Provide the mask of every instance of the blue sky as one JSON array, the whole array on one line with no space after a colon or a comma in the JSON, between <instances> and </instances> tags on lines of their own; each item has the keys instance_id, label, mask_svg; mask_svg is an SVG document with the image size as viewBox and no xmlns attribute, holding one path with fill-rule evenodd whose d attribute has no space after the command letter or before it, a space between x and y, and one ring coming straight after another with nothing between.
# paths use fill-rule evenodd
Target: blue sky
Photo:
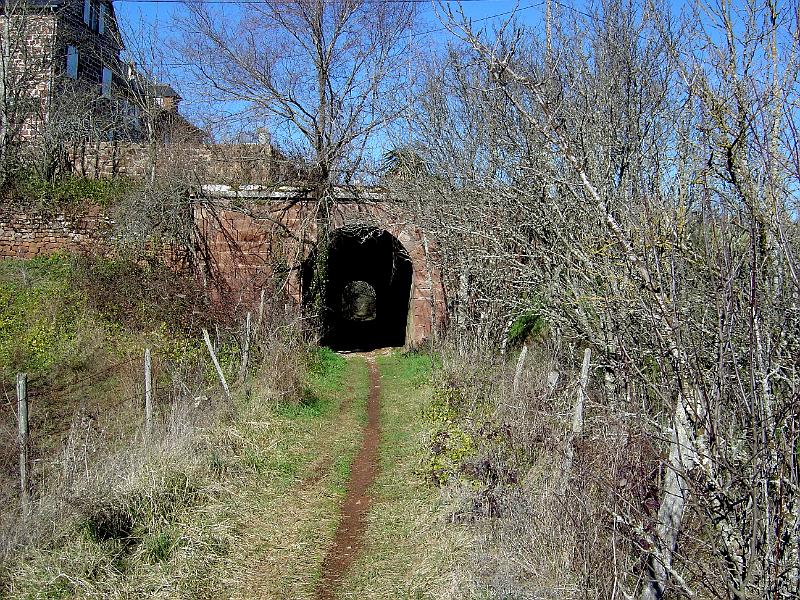
<instances>
[{"instance_id":1,"label":"blue sky","mask_svg":"<svg viewBox=\"0 0 800 600\"><path fill-rule=\"evenodd\" d=\"M137 21L142 18L149 22L169 23L175 14L180 14L184 9L182 4L168 0L114 0L117 16L124 21ZM519 18L531 23L540 21L544 10L544 0L515 1L511 0L468 0L462 4L467 15L476 19L489 17L501 13L506 13L516 8L520 9ZM431 30L439 25L433 10L433 4L421 3L421 17L423 27L427 24ZM439 33L438 38L443 34Z\"/></svg>"},{"instance_id":2,"label":"blue sky","mask_svg":"<svg viewBox=\"0 0 800 600\"><path fill-rule=\"evenodd\" d=\"M157 28L160 39L166 40L176 35L173 23L186 9L182 3L171 0L114 0L117 18L124 24L134 24L143 21ZM472 19L482 19L487 25L493 22L499 23L510 17L512 11L517 10L516 16L519 20L530 25L537 25L542 22L544 11L544 0L468 0L462 3L465 14ZM441 24L438 20L432 3L420 3L420 15L419 32L415 37L423 44L439 44L444 42L450 34L442 29ZM236 4L231 4L230 11L236 11ZM179 64L173 63L172 68L180 70ZM180 80L180 73L175 72L175 79ZM190 103L191 98L185 98Z\"/></svg>"},{"instance_id":3,"label":"blue sky","mask_svg":"<svg viewBox=\"0 0 800 600\"><path fill-rule=\"evenodd\" d=\"M167 45L168 40L179 36L174 21L188 10L182 3L175 0L115 0L114 4L117 16L125 31L130 26L143 23L151 27L155 35ZM483 25L490 26L493 22L500 23L510 18L514 10L518 20L533 26L539 26L543 22L544 0L465 0L462 4L465 15ZM202 115L208 115L207 106L202 104L201 97L193 97L192 85L180 84L187 74L181 64L182 59L178 56L166 58L164 72L157 71L156 76L166 83L172 84L184 98L180 111L199 125L207 125ZM432 2L419 2L419 24L414 39L423 49L445 43L450 35L441 25ZM369 149L368 154L382 155L384 146L391 145L382 135L379 139L371 140L369 146L381 146ZM219 5L222 11L236 13L239 7L231 0L225 0L225 4ZM286 141L273 124L266 125L276 135L275 140L279 144ZM250 123L244 126L252 133L259 124ZM228 121L230 127L239 127L234 119ZM231 135L215 129L217 136ZM229 105L235 113L237 104ZM558 0L550 0L555 4Z\"/></svg>"}]
</instances>

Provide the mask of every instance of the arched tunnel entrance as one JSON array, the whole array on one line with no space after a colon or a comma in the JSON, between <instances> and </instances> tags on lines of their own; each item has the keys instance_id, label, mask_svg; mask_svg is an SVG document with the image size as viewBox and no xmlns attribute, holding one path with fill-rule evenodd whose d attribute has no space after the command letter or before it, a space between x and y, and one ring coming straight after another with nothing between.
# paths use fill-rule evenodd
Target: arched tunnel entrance
<instances>
[{"instance_id":1,"label":"arched tunnel entrance","mask_svg":"<svg viewBox=\"0 0 800 600\"><path fill-rule=\"evenodd\" d=\"M405 341L412 276L411 260L400 242L386 231L372 227L352 227L336 230L331 236L327 254L325 283L320 301L322 328L321 343L335 350L354 351L365 351L388 346L403 346ZM303 290L313 290L316 256L312 256L306 264L303 275Z\"/></svg>"}]
</instances>

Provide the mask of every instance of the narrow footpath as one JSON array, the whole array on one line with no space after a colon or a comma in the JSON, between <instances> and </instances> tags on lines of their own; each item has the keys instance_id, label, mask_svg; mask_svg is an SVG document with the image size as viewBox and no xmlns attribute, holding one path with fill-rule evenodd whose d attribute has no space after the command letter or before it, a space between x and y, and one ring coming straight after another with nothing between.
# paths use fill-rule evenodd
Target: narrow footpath
<instances>
[{"instance_id":1,"label":"narrow footpath","mask_svg":"<svg viewBox=\"0 0 800 600\"><path fill-rule=\"evenodd\" d=\"M311 376L306 400L298 405L255 404L261 412L245 423L236 440L244 457L252 456L253 474L240 478L234 503L225 508L232 540L230 552L220 567L224 574L221 598L233 600L395 600L399 598L433 599L447 597L452 561L468 543L441 518L439 492L419 470L424 465L427 424L424 410L431 398L429 356L381 350L327 358L329 368Z\"/></svg>"},{"instance_id":2,"label":"narrow footpath","mask_svg":"<svg viewBox=\"0 0 800 600\"><path fill-rule=\"evenodd\" d=\"M364 429L362 444L352 464L350 480L347 487L347 492L341 511L341 518L332 544L323 562L321 575L316 594L317 600L334 600L341 585L342 579L362 547L366 526L366 517L372 503L372 498L369 491L378 474L378 452L380 433L380 373L374 356L369 354L366 358L368 363L370 376L370 388L367 406L367 422Z\"/></svg>"}]
</instances>

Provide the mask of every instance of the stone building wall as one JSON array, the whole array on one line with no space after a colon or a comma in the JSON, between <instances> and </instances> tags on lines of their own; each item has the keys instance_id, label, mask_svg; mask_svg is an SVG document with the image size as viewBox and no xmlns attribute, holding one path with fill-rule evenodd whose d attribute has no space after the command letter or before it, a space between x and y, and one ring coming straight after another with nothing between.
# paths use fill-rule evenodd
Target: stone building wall
<instances>
[{"instance_id":1,"label":"stone building wall","mask_svg":"<svg viewBox=\"0 0 800 600\"><path fill-rule=\"evenodd\" d=\"M18 94L30 103L16 116L19 129L15 139L22 142L37 140L50 119L59 115L50 115L52 102L66 94L84 97L96 101L101 93L102 71L105 66L112 71L117 88L124 89L125 82L120 78L122 71L120 60L121 39L112 2L108 0L91 0L92 9L90 23L85 23L83 18L84 0L73 0L66 2L42 2L16 6L9 20L9 41L4 42L10 49L11 59L6 80L10 82L11 96ZM67 50L68 45L76 48L78 55L76 80L66 76ZM103 32L98 26L101 4L105 12Z\"/></svg>"},{"instance_id":2,"label":"stone building wall","mask_svg":"<svg viewBox=\"0 0 800 600\"><path fill-rule=\"evenodd\" d=\"M4 74L9 87L9 97L19 96L20 100L28 100L27 106L24 102L17 103L22 108L12 117L16 122L11 126L19 129L15 139L22 140L29 140L36 136L47 118L48 101L53 81L52 65L55 59L55 49L57 26L57 17L51 13L30 12L9 18L9 30L10 40L5 40L1 43L8 47L11 57L8 73Z\"/></svg>"}]
</instances>

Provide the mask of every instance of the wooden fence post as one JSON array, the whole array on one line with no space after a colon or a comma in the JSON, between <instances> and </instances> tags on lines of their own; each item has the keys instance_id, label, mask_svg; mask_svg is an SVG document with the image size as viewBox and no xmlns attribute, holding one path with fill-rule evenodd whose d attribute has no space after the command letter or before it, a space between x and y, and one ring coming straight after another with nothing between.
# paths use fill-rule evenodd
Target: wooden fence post
<instances>
[{"instance_id":1,"label":"wooden fence post","mask_svg":"<svg viewBox=\"0 0 800 600\"><path fill-rule=\"evenodd\" d=\"M573 411L573 421L571 430L568 436L565 451L565 458L563 466L562 493L566 491L571 471L574 458L574 440L583 434L585 403L586 405L591 355L591 348L586 348L584 354L579 384Z\"/></svg>"},{"instance_id":2,"label":"wooden fence post","mask_svg":"<svg viewBox=\"0 0 800 600\"><path fill-rule=\"evenodd\" d=\"M574 408L572 432L574 436L581 435L583 431L584 413L587 396L586 390L588 385L591 354L591 348L586 348L584 354L580 378L579 388Z\"/></svg>"},{"instance_id":3,"label":"wooden fence post","mask_svg":"<svg viewBox=\"0 0 800 600\"><path fill-rule=\"evenodd\" d=\"M19 457L20 477L21 505L24 518L28 514L30 501L29 494L28 473L29 463L29 427L28 414L27 389L27 375L24 373L18 373L16 377L16 386L18 406L18 441L20 454Z\"/></svg>"},{"instance_id":4,"label":"wooden fence post","mask_svg":"<svg viewBox=\"0 0 800 600\"><path fill-rule=\"evenodd\" d=\"M152 435L153 404L152 406L152 375L151 352L150 348L145 348L144 365L145 391L145 432L148 437Z\"/></svg>"},{"instance_id":5,"label":"wooden fence post","mask_svg":"<svg viewBox=\"0 0 800 600\"><path fill-rule=\"evenodd\" d=\"M218 376L226 395L229 399L232 397L226 380L224 374L218 361L215 353L207 330L204 327L203 332L204 339L213 363L217 372Z\"/></svg>"},{"instance_id":6,"label":"wooden fence post","mask_svg":"<svg viewBox=\"0 0 800 600\"><path fill-rule=\"evenodd\" d=\"M263 320L265 304L265 292L263 287L260 292L260 300L258 312L258 318L256 328L257 335L260 333Z\"/></svg>"},{"instance_id":7,"label":"wooden fence post","mask_svg":"<svg viewBox=\"0 0 800 600\"><path fill-rule=\"evenodd\" d=\"M528 350L528 346L524 345L520 354L518 360L513 381L513 392L516 394L518 391L520 385L521 379Z\"/></svg>"},{"instance_id":8,"label":"wooden fence post","mask_svg":"<svg viewBox=\"0 0 800 600\"><path fill-rule=\"evenodd\" d=\"M240 371L240 379L246 380L249 358L250 339L251 331L251 320L252 316L251 312L247 312L246 316L245 333L242 356Z\"/></svg>"}]
</instances>

